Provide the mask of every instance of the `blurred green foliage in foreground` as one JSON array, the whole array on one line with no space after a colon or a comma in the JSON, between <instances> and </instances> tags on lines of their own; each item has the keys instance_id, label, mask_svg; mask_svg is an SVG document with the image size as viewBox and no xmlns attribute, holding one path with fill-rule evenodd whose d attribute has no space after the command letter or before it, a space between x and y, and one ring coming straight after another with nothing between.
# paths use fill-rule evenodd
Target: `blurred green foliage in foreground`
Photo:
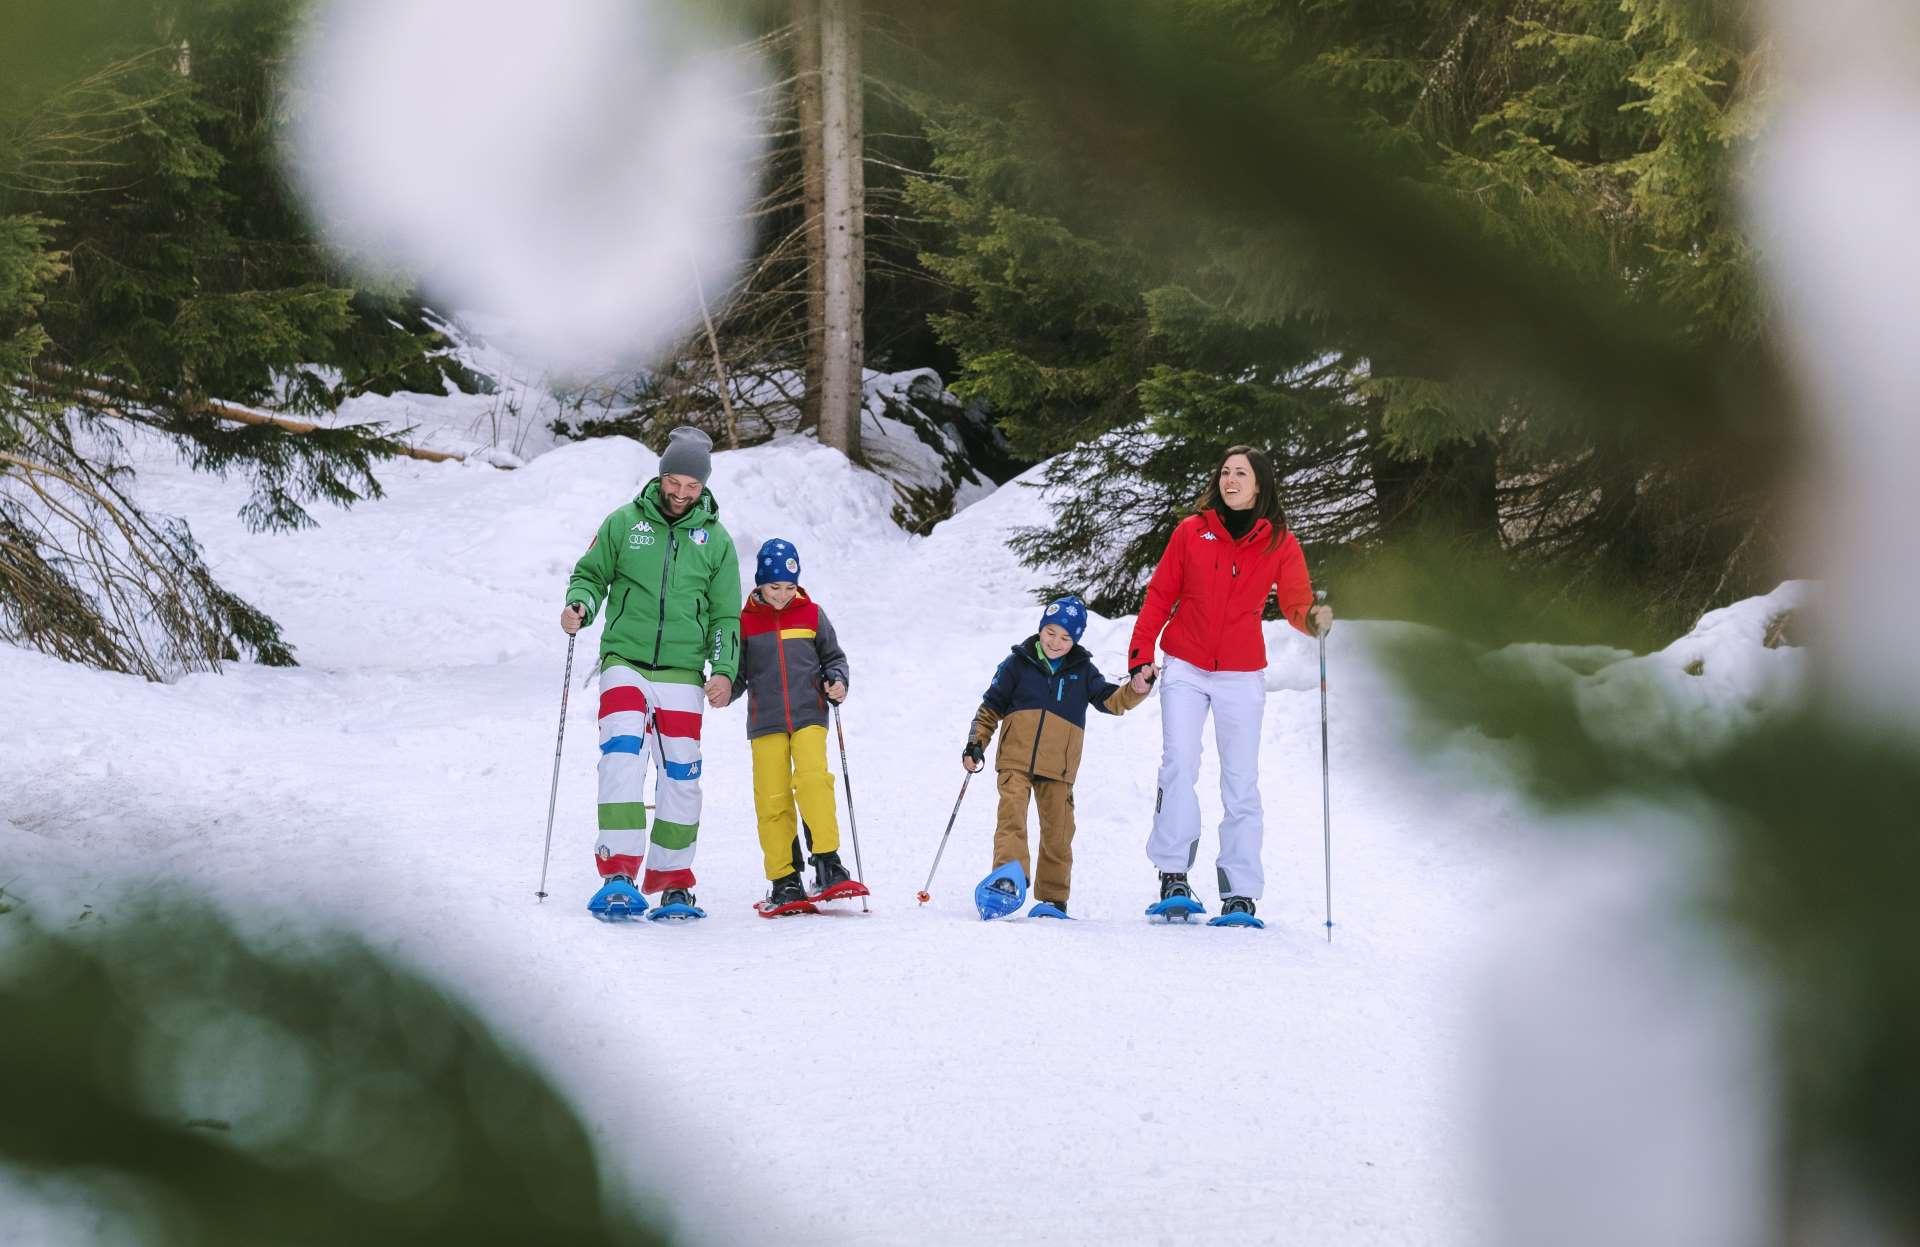
<instances>
[{"instance_id":1,"label":"blurred green foliage in foreground","mask_svg":"<svg viewBox=\"0 0 1920 1247\"><path fill-rule=\"evenodd\" d=\"M0 915L0 1067L6 1090L0 1120L0 1165L84 1190L87 1213L145 1243L527 1243L666 1244L660 1216L619 1205L604 1187L594 1147L573 1110L528 1062L502 1045L469 1010L358 944L337 938L281 947L242 937L203 907L169 902L56 933L22 907Z\"/></svg>"}]
</instances>

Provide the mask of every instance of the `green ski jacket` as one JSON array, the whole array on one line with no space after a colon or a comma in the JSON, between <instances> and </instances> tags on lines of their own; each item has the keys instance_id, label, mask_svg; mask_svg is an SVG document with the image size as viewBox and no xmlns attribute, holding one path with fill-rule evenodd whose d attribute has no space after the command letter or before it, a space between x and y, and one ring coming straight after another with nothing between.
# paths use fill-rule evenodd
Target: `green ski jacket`
<instances>
[{"instance_id":1,"label":"green ski jacket","mask_svg":"<svg viewBox=\"0 0 1920 1247\"><path fill-rule=\"evenodd\" d=\"M685 514L670 522L666 517L658 480L653 480L633 500L609 515L574 568L565 602L585 607L585 623L592 623L606 602L608 615L601 639L601 662L614 658L637 667L702 672L709 663L713 674L737 679L740 659L739 619L742 601L737 555L730 536L717 520L718 506L711 492L704 492Z\"/></svg>"}]
</instances>

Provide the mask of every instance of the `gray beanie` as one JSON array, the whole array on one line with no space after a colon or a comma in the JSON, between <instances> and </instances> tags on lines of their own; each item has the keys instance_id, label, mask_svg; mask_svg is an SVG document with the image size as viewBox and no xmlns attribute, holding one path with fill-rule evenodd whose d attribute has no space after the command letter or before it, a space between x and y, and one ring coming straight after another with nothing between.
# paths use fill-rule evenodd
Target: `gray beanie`
<instances>
[{"instance_id":1,"label":"gray beanie","mask_svg":"<svg viewBox=\"0 0 1920 1247\"><path fill-rule=\"evenodd\" d=\"M672 474L693 477L704 485L710 476L712 441L708 434L694 426L682 425L670 431L668 445L660 457L659 472L662 476Z\"/></svg>"}]
</instances>

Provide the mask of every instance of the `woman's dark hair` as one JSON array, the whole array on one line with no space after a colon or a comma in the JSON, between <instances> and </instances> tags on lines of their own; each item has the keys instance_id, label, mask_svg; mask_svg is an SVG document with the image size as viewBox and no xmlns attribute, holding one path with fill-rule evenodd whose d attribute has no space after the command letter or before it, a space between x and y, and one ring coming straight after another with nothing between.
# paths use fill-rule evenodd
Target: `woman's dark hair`
<instances>
[{"instance_id":1,"label":"woman's dark hair","mask_svg":"<svg viewBox=\"0 0 1920 1247\"><path fill-rule=\"evenodd\" d=\"M1264 518L1270 523L1269 550L1275 547L1287 530L1287 522L1277 488L1275 474L1270 461L1264 452L1248 445L1234 445L1222 454L1197 503L1197 510L1203 512L1218 505L1222 506L1219 491L1219 478L1227 460L1236 455L1245 456L1254 473L1257 493L1254 509L1255 519Z\"/></svg>"}]
</instances>

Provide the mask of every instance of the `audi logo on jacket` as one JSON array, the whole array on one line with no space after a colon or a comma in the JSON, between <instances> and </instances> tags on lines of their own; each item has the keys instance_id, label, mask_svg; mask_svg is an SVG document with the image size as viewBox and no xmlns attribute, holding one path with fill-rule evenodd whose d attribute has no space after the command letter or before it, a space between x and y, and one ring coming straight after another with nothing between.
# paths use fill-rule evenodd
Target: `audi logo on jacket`
<instances>
[{"instance_id":1,"label":"audi logo on jacket","mask_svg":"<svg viewBox=\"0 0 1920 1247\"><path fill-rule=\"evenodd\" d=\"M1243 671L1264 669L1268 660L1261 622L1268 595L1277 592L1280 611L1293 628L1310 634L1307 613L1313 603L1313 591L1301 546L1290 530L1271 544L1272 526L1262 517L1236 542L1212 508L1181 520L1150 580L1129 646L1128 670L1154 662L1156 641L1165 653L1205 670Z\"/></svg>"}]
</instances>

